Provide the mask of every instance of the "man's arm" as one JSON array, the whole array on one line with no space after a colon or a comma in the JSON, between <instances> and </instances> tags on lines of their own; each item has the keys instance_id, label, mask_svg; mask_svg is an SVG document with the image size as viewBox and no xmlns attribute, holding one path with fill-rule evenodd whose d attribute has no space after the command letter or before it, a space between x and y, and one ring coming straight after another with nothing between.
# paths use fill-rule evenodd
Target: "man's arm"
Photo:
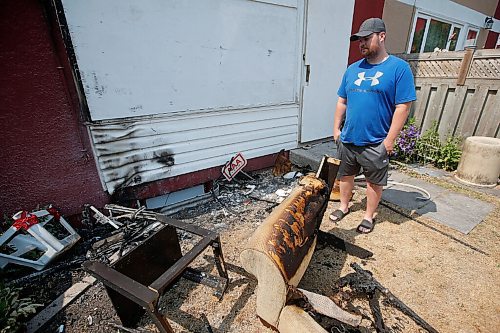
<instances>
[{"instance_id":1,"label":"man's arm","mask_svg":"<svg viewBox=\"0 0 500 333\"><path fill-rule=\"evenodd\" d=\"M406 121L409 114L412 102L406 102L408 103L397 104L395 110L387 137L384 141L384 144L388 154L391 155L394 150L395 141L397 137L401 131Z\"/></svg>"},{"instance_id":2,"label":"man's arm","mask_svg":"<svg viewBox=\"0 0 500 333\"><path fill-rule=\"evenodd\" d=\"M335 114L334 119L334 125L333 136L335 141L338 141L341 132L340 128L342 121L344 118L347 106L347 99L340 97L339 97L337 102Z\"/></svg>"}]
</instances>

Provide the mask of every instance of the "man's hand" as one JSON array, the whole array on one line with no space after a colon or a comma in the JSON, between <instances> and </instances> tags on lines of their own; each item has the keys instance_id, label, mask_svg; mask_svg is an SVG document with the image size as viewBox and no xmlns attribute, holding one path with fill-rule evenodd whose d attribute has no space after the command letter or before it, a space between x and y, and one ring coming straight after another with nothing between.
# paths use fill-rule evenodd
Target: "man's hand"
<instances>
[{"instance_id":1,"label":"man's hand","mask_svg":"<svg viewBox=\"0 0 500 333\"><path fill-rule=\"evenodd\" d=\"M395 110L392 120L390 128L386 138L383 142L389 156L393 154L395 142L397 137L400 133L406 121L410 111L411 102L406 102L408 103L397 104Z\"/></svg>"},{"instance_id":2,"label":"man's hand","mask_svg":"<svg viewBox=\"0 0 500 333\"><path fill-rule=\"evenodd\" d=\"M335 142L337 143L340 138L341 132L339 129L334 129L334 132L333 137Z\"/></svg>"},{"instance_id":3,"label":"man's hand","mask_svg":"<svg viewBox=\"0 0 500 333\"><path fill-rule=\"evenodd\" d=\"M394 140L391 140L387 138L383 141L383 143L386 149L388 156L389 156L393 155L394 151L394 147L395 143Z\"/></svg>"},{"instance_id":4,"label":"man's hand","mask_svg":"<svg viewBox=\"0 0 500 333\"><path fill-rule=\"evenodd\" d=\"M341 129L341 124L344 118L347 106L347 99L340 97L339 97L337 102L336 109L334 117L333 136L336 143L340 140Z\"/></svg>"}]
</instances>

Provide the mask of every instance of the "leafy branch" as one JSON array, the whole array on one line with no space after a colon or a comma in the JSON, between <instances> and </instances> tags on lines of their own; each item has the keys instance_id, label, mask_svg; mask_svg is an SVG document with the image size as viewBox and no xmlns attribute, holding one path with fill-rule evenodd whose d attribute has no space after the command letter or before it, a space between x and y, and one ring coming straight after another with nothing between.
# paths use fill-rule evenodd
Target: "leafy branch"
<instances>
[{"instance_id":1,"label":"leafy branch","mask_svg":"<svg viewBox=\"0 0 500 333\"><path fill-rule=\"evenodd\" d=\"M30 297L25 298L20 298L19 294L20 288L17 288L0 286L0 333L14 333L19 331L23 325L23 321L30 314L36 313L36 308L43 305L34 303Z\"/></svg>"}]
</instances>

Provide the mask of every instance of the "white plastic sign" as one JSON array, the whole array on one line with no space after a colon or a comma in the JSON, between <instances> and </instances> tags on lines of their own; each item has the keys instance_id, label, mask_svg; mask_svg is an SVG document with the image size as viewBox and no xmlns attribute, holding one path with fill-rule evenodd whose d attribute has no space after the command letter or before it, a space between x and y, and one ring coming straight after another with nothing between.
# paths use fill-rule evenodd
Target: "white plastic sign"
<instances>
[{"instance_id":1,"label":"white plastic sign","mask_svg":"<svg viewBox=\"0 0 500 333\"><path fill-rule=\"evenodd\" d=\"M236 156L234 156L231 160L226 163L222 169L222 173L227 180L230 181L235 177L237 173L241 171L247 164L247 161L240 152Z\"/></svg>"}]
</instances>

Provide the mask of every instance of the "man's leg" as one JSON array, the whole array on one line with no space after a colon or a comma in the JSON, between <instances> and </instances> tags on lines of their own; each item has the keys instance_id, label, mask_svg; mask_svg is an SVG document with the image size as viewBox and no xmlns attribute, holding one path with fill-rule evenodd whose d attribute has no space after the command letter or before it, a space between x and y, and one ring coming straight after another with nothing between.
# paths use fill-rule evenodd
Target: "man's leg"
<instances>
[{"instance_id":1,"label":"man's leg","mask_svg":"<svg viewBox=\"0 0 500 333\"><path fill-rule=\"evenodd\" d=\"M340 144L340 150L341 164L337 176L339 177L340 199L340 207L332 212L329 217L331 221L337 222L341 220L349 211L348 207L354 185L354 178L360 167L358 162L356 160L355 152L351 146L347 144Z\"/></svg>"},{"instance_id":2,"label":"man's leg","mask_svg":"<svg viewBox=\"0 0 500 333\"><path fill-rule=\"evenodd\" d=\"M357 230L364 233L369 232L373 229L373 218L377 209L382 196L383 187L387 184L389 162L389 158L383 142L375 145L366 146L363 150L360 158L364 173L367 185L366 195L367 201L364 218Z\"/></svg>"},{"instance_id":3,"label":"man's leg","mask_svg":"<svg viewBox=\"0 0 500 333\"><path fill-rule=\"evenodd\" d=\"M352 190L354 186L354 176L342 176L339 181L340 193L340 204L339 208L334 211L329 217L333 222L337 222L341 220L349 211L348 205L350 200L352 196Z\"/></svg>"},{"instance_id":4,"label":"man's leg","mask_svg":"<svg viewBox=\"0 0 500 333\"><path fill-rule=\"evenodd\" d=\"M379 185L373 184L367 181L367 191L366 189L367 204L364 219L369 221L373 223L373 217L380 201L382 196L383 186ZM359 225L360 232L369 232L370 230Z\"/></svg>"},{"instance_id":5,"label":"man's leg","mask_svg":"<svg viewBox=\"0 0 500 333\"><path fill-rule=\"evenodd\" d=\"M345 213L347 213L348 209L348 205L352 195L352 191L354 186L354 180L355 176L351 176L345 176L341 177L340 182L340 205L339 209L343 211Z\"/></svg>"}]
</instances>

